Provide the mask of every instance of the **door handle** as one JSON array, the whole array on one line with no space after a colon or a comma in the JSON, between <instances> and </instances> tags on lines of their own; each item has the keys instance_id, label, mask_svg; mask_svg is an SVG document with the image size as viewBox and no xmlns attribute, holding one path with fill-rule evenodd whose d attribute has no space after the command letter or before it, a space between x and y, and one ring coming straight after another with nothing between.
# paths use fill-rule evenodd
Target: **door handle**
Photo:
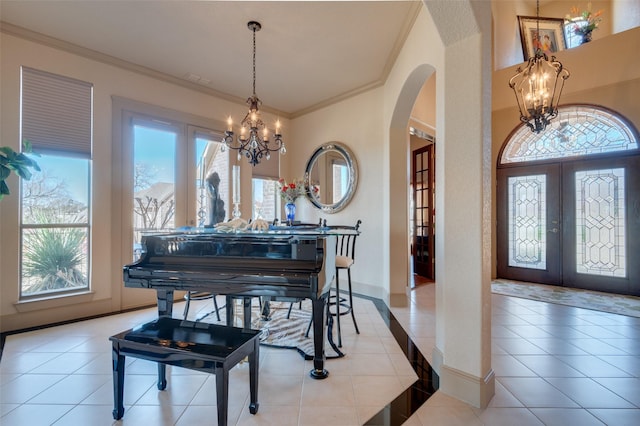
<instances>
[{"instance_id":1,"label":"door handle","mask_svg":"<svg viewBox=\"0 0 640 426\"><path fill-rule=\"evenodd\" d=\"M558 233L559 229L557 228L551 228L553 229L548 230L548 232L553 233Z\"/></svg>"}]
</instances>

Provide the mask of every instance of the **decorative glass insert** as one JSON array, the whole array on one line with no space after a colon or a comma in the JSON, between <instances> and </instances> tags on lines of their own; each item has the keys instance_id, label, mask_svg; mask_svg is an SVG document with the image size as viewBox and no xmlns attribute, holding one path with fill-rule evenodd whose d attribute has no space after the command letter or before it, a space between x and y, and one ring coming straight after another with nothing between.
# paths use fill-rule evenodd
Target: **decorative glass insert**
<instances>
[{"instance_id":1,"label":"decorative glass insert","mask_svg":"<svg viewBox=\"0 0 640 426\"><path fill-rule=\"evenodd\" d=\"M575 176L576 188L576 262L577 272L586 274L617 277L626 277L625 213L624 186L624 168L593 170L576 172Z\"/></svg>"},{"instance_id":2,"label":"decorative glass insert","mask_svg":"<svg viewBox=\"0 0 640 426\"><path fill-rule=\"evenodd\" d=\"M592 106L580 105L574 105L565 107L559 107L558 117L554 119L544 132L539 134L532 133L525 125L518 129L513 135L505 147L500 160L502 164L564 158L632 150L638 149L638 142L635 138L632 128L621 118L610 111Z\"/></svg>"},{"instance_id":3,"label":"decorative glass insert","mask_svg":"<svg viewBox=\"0 0 640 426\"><path fill-rule=\"evenodd\" d=\"M508 177L508 266L546 270L546 175L530 175L530 176Z\"/></svg>"}]
</instances>

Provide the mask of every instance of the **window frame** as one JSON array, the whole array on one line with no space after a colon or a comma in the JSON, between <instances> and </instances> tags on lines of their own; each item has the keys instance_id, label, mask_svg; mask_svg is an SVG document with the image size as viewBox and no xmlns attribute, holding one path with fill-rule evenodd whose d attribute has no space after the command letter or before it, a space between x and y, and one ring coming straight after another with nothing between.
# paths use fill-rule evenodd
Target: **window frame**
<instances>
[{"instance_id":1,"label":"window frame","mask_svg":"<svg viewBox=\"0 0 640 426\"><path fill-rule=\"evenodd\" d=\"M146 120L155 120L159 125L166 124L176 125L181 128L179 144L185 144L189 139L190 128L199 131L206 129L222 134L226 128L225 122L207 118L190 113L117 96L112 96L112 122L113 142L111 147L114 160L112 167L112 227L114 231L112 238L112 268L122 268L122 265L131 263L133 256L133 225L131 217L133 198L132 190L129 185L133 178L132 128L127 124L132 117L140 117ZM178 163L176 173L177 186L182 182L189 186L196 180L196 168L187 167L196 156L195 136L187 148L181 151L181 158ZM197 209L195 201L196 191L194 184L194 195L188 196L185 191L178 190L183 201L176 200L176 204L181 203L189 209L183 213L176 210L175 227L197 226ZM132 308L149 302L153 295L140 293L124 287L120 281L117 288L111 290L119 293L121 309Z\"/></svg>"},{"instance_id":2,"label":"window frame","mask_svg":"<svg viewBox=\"0 0 640 426\"><path fill-rule=\"evenodd\" d=\"M87 180L82 192L86 195L86 216L82 222L61 222L35 223L25 222L25 185L32 183L21 180L19 195L19 212L18 303L39 300L48 300L91 292L92 280L92 188L93 169L92 158L93 134L94 93L92 83L21 65L20 72L20 140L27 139L33 144L34 151L42 154L44 158L53 157L74 159L86 162L87 172ZM25 239L29 233L39 230L68 230L79 229L84 230L83 244L83 273L86 285L71 288L55 289L28 294L24 292L25 276ZM46 173L47 167L42 160L38 162L42 173Z\"/></svg>"}]
</instances>

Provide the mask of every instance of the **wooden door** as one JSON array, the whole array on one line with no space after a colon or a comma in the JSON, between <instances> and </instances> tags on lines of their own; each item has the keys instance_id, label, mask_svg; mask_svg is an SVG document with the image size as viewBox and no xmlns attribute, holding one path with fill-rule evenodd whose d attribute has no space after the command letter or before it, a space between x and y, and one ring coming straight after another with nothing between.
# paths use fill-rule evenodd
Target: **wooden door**
<instances>
[{"instance_id":1,"label":"wooden door","mask_svg":"<svg viewBox=\"0 0 640 426\"><path fill-rule=\"evenodd\" d=\"M434 185L435 145L431 144L413 151L413 177L412 181L414 206L413 213L413 232L412 251L414 272L431 280L435 279L434 232Z\"/></svg>"}]
</instances>

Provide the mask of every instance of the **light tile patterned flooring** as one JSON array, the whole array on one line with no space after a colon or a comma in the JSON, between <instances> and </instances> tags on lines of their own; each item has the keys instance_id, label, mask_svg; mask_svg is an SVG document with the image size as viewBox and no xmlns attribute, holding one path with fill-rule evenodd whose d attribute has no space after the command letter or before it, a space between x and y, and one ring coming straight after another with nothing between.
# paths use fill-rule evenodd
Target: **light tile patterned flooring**
<instances>
[{"instance_id":1,"label":"light tile patterned flooring","mask_svg":"<svg viewBox=\"0 0 640 426\"><path fill-rule=\"evenodd\" d=\"M496 373L496 395L487 409L476 409L437 391L404 425L640 425L640 319L493 294L493 367ZM155 318L155 310L149 309L8 336L0 365L0 422L3 426L70 425L196 425L213 424L216 414L214 376L177 368L169 369L169 386L161 393L155 387L156 369L154 364L138 359L128 359L125 389L125 417L117 423L112 418L111 348L108 336ZM348 316L342 321L346 358L326 361L331 376L322 382L308 378L311 361L305 361L294 351L261 347L259 411L255 417L248 412L248 367L246 363L233 369L230 381L230 424L315 425L361 425L416 379L415 374L371 302L357 298L356 311L361 334L356 336ZM430 358L435 340L434 284L427 284L412 291L409 307L391 310L426 357ZM192 317L210 310L211 301L192 302ZM176 304L175 317L181 313L182 305Z\"/></svg>"}]
</instances>

